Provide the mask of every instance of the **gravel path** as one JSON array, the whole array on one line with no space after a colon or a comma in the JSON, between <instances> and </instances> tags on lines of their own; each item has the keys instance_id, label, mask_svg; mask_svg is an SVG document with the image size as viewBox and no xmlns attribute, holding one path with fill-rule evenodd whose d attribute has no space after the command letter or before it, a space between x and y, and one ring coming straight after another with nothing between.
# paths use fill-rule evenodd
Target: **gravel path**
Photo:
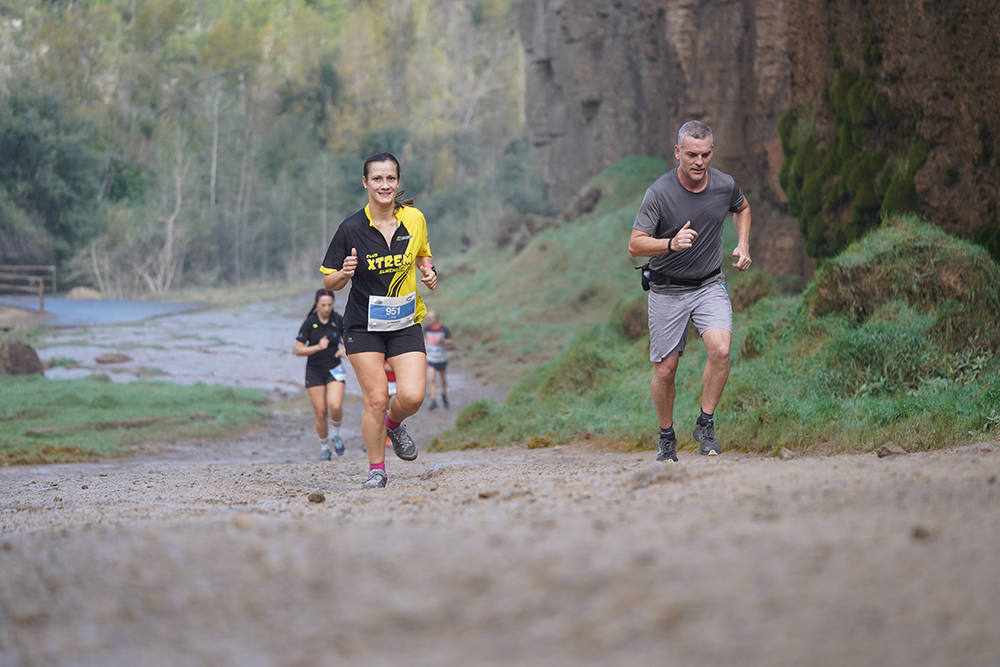
<instances>
[{"instance_id":1,"label":"gravel path","mask_svg":"<svg viewBox=\"0 0 1000 667\"><path fill-rule=\"evenodd\" d=\"M348 454L329 463L317 461L310 413L283 412L252 433L211 442L148 443L121 459L82 464L0 468L0 665L419 665L1000 665L1000 441L955 449L879 458L872 454L781 460L733 453L707 459L684 449L679 464L657 464L653 452L622 453L581 441L550 449L503 448L422 454L411 464L389 457L387 489L361 490L367 464L355 430L347 429ZM275 324L255 310L258 342L270 357L251 366L218 359L230 335L226 319L199 313L224 327L217 339L191 343L174 317L153 328L115 330L157 345L130 350L136 364L169 370L173 381L187 381L186 368L245 369L227 380L287 395L299 380L302 360L287 360L300 313ZM87 346L74 348L75 333L67 331L43 354L72 356L87 366L103 346L114 346L115 331L87 330ZM418 442L426 442L456 414L423 411L408 423ZM489 394L490 390L456 372L452 397L455 405ZM360 405L349 395L345 423L356 426ZM171 345L182 347L187 366L174 367ZM132 373L124 366L112 378L126 382Z\"/></svg>"},{"instance_id":2,"label":"gravel path","mask_svg":"<svg viewBox=\"0 0 1000 667\"><path fill-rule=\"evenodd\" d=\"M416 463L389 460L390 485L384 490L361 490L365 461L359 448L330 463L275 460L302 449L290 416L282 416L258 433L206 448L178 443L159 458L153 454L99 463L0 469L0 663L7 665L456 665L740 664L745 665L992 665L1000 661L997 613L1000 608L1000 442L881 459L873 455L779 460L730 453L709 459L682 451L680 464L656 464L651 453L607 452L583 442L540 451L509 447L488 450L421 454Z\"/></svg>"}]
</instances>

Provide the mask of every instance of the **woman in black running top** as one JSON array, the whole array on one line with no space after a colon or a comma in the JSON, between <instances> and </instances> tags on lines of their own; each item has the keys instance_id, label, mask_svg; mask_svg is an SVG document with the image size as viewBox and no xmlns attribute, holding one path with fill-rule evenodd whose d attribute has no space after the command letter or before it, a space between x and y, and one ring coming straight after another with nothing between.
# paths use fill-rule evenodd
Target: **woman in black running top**
<instances>
[{"instance_id":1,"label":"woman in black running top","mask_svg":"<svg viewBox=\"0 0 1000 667\"><path fill-rule=\"evenodd\" d=\"M417 458L417 447L401 422L420 408L425 392L426 362L423 334L420 323L426 312L422 299L417 294L417 281L432 290L436 288L438 279L433 265L424 216L410 201L399 202L399 161L390 153L376 153L365 160L362 183L368 194L368 205L343 221L335 233L321 267L326 288L339 291L350 282L351 288L345 310L345 347L361 388L364 405L362 432L369 459L369 475L363 487L384 487L387 482L385 467L385 443L387 435L397 456L405 461ZM387 360L396 376L396 393L390 402L387 396L388 385L384 368Z\"/></svg>"},{"instance_id":2,"label":"woman in black running top","mask_svg":"<svg viewBox=\"0 0 1000 667\"><path fill-rule=\"evenodd\" d=\"M331 460L330 441L338 456L343 455L345 450L340 432L346 377L341 360L345 355L343 344L343 318L333 310L334 294L326 289L319 289L315 294L313 306L303 323L296 338L294 353L298 356L306 356L305 385L314 410L316 432L320 442L320 459ZM328 415L333 427L332 435L328 433L327 420Z\"/></svg>"}]
</instances>

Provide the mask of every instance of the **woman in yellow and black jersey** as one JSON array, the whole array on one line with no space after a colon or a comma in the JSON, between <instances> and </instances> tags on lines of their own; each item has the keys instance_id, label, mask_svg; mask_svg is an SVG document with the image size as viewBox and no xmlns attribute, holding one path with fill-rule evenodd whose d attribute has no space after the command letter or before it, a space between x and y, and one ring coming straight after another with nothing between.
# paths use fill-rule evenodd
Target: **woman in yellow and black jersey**
<instances>
[{"instance_id":1,"label":"woman in yellow and black jersey","mask_svg":"<svg viewBox=\"0 0 1000 667\"><path fill-rule=\"evenodd\" d=\"M362 391L364 406L362 432L369 458L369 476L363 487L384 487L387 482L384 459L386 434L391 441L395 452L402 460L414 460L418 449L401 421L418 411L424 398L426 362L423 334L420 324L427 310L417 293L418 280L430 289L437 288L437 275L433 265L424 216L412 202L398 202L400 170L398 161L391 153L376 153L365 160L362 183L368 194L368 205L340 223L320 268L326 289L340 290L350 281L351 287L344 313L345 327L345 347ZM397 391L390 403L384 365L387 360L396 376Z\"/></svg>"}]
</instances>

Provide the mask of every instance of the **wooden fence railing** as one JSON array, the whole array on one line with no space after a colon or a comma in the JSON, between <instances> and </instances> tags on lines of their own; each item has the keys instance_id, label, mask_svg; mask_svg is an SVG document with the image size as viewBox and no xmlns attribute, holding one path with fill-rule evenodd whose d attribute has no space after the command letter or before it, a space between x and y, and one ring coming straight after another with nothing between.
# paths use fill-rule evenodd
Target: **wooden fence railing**
<instances>
[{"instance_id":1,"label":"wooden fence railing","mask_svg":"<svg viewBox=\"0 0 1000 667\"><path fill-rule=\"evenodd\" d=\"M39 299L39 311L44 313L44 297L46 289L53 293L56 288L56 267L52 265L0 265L0 294L13 292L37 294Z\"/></svg>"}]
</instances>

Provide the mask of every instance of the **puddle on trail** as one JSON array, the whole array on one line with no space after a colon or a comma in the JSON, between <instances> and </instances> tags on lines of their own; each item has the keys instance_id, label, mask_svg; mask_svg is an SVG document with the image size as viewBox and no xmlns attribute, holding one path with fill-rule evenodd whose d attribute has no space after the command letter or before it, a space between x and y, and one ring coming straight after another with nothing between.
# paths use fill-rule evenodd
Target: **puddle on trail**
<instances>
[{"instance_id":1,"label":"puddle on trail","mask_svg":"<svg viewBox=\"0 0 1000 667\"><path fill-rule=\"evenodd\" d=\"M105 372L114 382L126 382L138 379L160 379L183 384L205 383L258 388L269 392L296 393L303 387L304 359L293 356L294 340L304 315L269 303L257 303L234 309L221 309L156 317L137 324L97 326L60 329L43 338L43 346L38 352L43 361L74 360L75 364L54 366L46 371L46 377L54 379L78 378ZM115 363L99 363L96 358L109 353L125 354L131 360Z\"/></svg>"},{"instance_id":2,"label":"puddle on trail","mask_svg":"<svg viewBox=\"0 0 1000 667\"><path fill-rule=\"evenodd\" d=\"M290 398L304 391L305 358L293 355L295 337L308 309L307 295L290 306L284 303L262 302L229 309L204 310L157 317L137 324L92 326L54 329L43 338L38 352L42 361L59 361L59 365L46 369L45 376L51 379L72 379L103 373L115 382L130 382L138 379L167 381L182 384L202 383L262 389L275 398ZM460 359L457 367L449 364L448 377L451 409L429 412L427 403L415 418L432 419L438 427L451 420L464 404L483 398L502 399L503 392L475 378L463 374ZM360 403L360 391L350 363L345 361L348 395ZM96 358L109 353L125 354L130 360L116 363L99 363ZM72 364L60 365L72 359Z\"/></svg>"},{"instance_id":3,"label":"puddle on trail","mask_svg":"<svg viewBox=\"0 0 1000 667\"><path fill-rule=\"evenodd\" d=\"M204 308L204 304L194 303L146 301L70 299L63 297L47 297L42 321L45 325L58 327L69 326L102 325L138 323L148 319L167 315L200 310ZM13 295L0 296L0 304L30 311L37 311L39 305L37 297Z\"/></svg>"}]
</instances>

